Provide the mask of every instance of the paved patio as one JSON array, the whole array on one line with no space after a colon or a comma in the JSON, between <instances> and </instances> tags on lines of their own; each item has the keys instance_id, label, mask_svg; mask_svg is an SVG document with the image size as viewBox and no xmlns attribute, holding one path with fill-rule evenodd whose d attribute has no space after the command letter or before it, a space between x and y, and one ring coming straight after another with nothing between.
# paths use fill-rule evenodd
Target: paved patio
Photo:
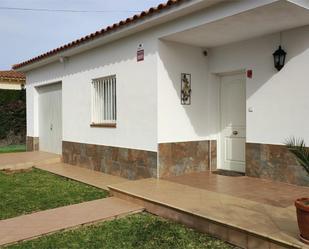
<instances>
[{"instance_id":1,"label":"paved patio","mask_svg":"<svg viewBox=\"0 0 309 249\"><path fill-rule=\"evenodd\" d=\"M162 180L148 179L111 185L110 189L115 196L132 201L144 206L149 211L182 222L200 230L211 234L244 248L309 248L298 240L298 230L295 209L293 203L296 198L309 195L309 188L303 187L297 187L290 185L245 177L231 177L215 175L208 173L199 173L184 176L174 177Z\"/></svg>"},{"instance_id":2,"label":"paved patio","mask_svg":"<svg viewBox=\"0 0 309 249\"><path fill-rule=\"evenodd\" d=\"M33 167L35 164L40 163L56 163L61 161L61 157L58 155L45 152L42 152L37 151L33 152L28 152L8 153L0 154L0 170L18 170L27 169Z\"/></svg>"},{"instance_id":3,"label":"paved patio","mask_svg":"<svg viewBox=\"0 0 309 249\"><path fill-rule=\"evenodd\" d=\"M245 199L277 207L288 208L286 207L294 206L294 201L298 198L306 196L309 196L309 187L302 187L294 185L284 184L277 182L250 177L242 176L234 177L230 177L209 173L211 172L202 172L200 173L194 173L180 176L165 178L166 180L201 189L203 189L228 195Z\"/></svg>"},{"instance_id":4,"label":"paved patio","mask_svg":"<svg viewBox=\"0 0 309 249\"><path fill-rule=\"evenodd\" d=\"M101 189L108 190L108 185L120 183L128 181L128 179L116 176L109 175L104 173L84 168L63 163L52 163L48 164L44 163L38 163L35 167L39 169L47 171L58 175L78 181L88 184Z\"/></svg>"},{"instance_id":5,"label":"paved patio","mask_svg":"<svg viewBox=\"0 0 309 249\"><path fill-rule=\"evenodd\" d=\"M305 197L309 195L309 187L302 187L242 176L232 177L213 174L209 172L197 173L162 179L148 179L132 181L83 168L66 164L59 163L60 158L52 154L37 152L28 152L0 155L0 163L7 165L21 165L24 159L24 165L34 165L38 168L100 188L107 189L107 184L114 196L128 200L146 208L150 212L184 223L202 231L216 236L244 248L309 248L299 241L294 200L300 197ZM11 239L10 235L2 236L1 227L6 227L0 222L0 245L7 237ZM96 208L93 215L102 215ZM85 212L90 212L86 207ZM66 214L61 216L66 217Z\"/></svg>"},{"instance_id":6,"label":"paved patio","mask_svg":"<svg viewBox=\"0 0 309 249\"><path fill-rule=\"evenodd\" d=\"M90 224L101 221L108 220L143 211L143 208L137 205L116 198L110 197L111 198L102 199L64 207L48 210L5 220L0 220L0 246L34 238L59 231L65 229L71 229L83 225Z\"/></svg>"}]
</instances>

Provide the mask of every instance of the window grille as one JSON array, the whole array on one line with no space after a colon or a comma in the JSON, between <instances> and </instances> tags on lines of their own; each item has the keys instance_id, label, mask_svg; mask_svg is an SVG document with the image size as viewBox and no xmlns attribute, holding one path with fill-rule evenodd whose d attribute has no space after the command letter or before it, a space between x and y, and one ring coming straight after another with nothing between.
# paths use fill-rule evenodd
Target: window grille
<instances>
[{"instance_id":1,"label":"window grille","mask_svg":"<svg viewBox=\"0 0 309 249\"><path fill-rule=\"evenodd\" d=\"M116 77L116 75L105 77L104 78L94 79L92 82L92 124L116 124L117 117L116 98Z\"/></svg>"}]
</instances>

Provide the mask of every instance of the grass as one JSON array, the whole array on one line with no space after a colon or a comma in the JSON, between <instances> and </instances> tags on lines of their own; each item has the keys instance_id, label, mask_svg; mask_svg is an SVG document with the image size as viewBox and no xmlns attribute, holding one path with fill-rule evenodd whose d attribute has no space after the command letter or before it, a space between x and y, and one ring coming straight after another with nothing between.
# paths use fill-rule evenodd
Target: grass
<instances>
[{"instance_id":1,"label":"grass","mask_svg":"<svg viewBox=\"0 0 309 249\"><path fill-rule=\"evenodd\" d=\"M26 145L22 144L23 145L11 145L3 147L0 147L0 153L5 153L18 152L22 152L26 151Z\"/></svg>"},{"instance_id":2,"label":"grass","mask_svg":"<svg viewBox=\"0 0 309 249\"><path fill-rule=\"evenodd\" d=\"M8 247L8 249L44 249L59 248L63 249L67 248L74 249L143 249L228 249L234 247L219 240L204 234L199 233L186 227L146 213L143 213L116 220L101 223L95 226L84 227L74 230L64 232L60 232L33 240L19 243Z\"/></svg>"},{"instance_id":3,"label":"grass","mask_svg":"<svg viewBox=\"0 0 309 249\"><path fill-rule=\"evenodd\" d=\"M7 174L3 172L0 172L0 220L38 211L43 210L89 201L106 197L109 193L107 192L88 185L71 180L37 169L26 172L14 173Z\"/></svg>"}]
</instances>

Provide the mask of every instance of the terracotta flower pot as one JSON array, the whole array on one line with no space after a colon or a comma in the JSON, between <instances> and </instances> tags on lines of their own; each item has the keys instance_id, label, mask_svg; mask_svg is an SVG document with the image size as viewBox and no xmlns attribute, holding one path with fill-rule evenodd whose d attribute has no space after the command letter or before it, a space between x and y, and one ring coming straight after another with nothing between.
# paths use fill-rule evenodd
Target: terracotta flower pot
<instances>
[{"instance_id":1,"label":"terracotta flower pot","mask_svg":"<svg viewBox=\"0 0 309 249\"><path fill-rule=\"evenodd\" d=\"M307 244L309 244L309 198L300 198L302 199L298 199L295 201L295 205L297 210L297 214L298 224L300 232L300 237L301 241Z\"/></svg>"}]
</instances>

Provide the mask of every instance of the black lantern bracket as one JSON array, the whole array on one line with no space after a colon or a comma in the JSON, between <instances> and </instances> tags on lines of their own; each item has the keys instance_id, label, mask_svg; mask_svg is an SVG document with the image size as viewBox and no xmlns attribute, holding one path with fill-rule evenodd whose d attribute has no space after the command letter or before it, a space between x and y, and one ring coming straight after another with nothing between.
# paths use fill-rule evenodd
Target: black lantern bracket
<instances>
[{"instance_id":1,"label":"black lantern bracket","mask_svg":"<svg viewBox=\"0 0 309 249\"><path fill-rule=\"evenodd\" d=\"M281 44L278 49L273 53L274 63L274 67L279 71L284 67L285 63L286 54L288 54L282 49Z\"/></svg>"}]
</instances>

